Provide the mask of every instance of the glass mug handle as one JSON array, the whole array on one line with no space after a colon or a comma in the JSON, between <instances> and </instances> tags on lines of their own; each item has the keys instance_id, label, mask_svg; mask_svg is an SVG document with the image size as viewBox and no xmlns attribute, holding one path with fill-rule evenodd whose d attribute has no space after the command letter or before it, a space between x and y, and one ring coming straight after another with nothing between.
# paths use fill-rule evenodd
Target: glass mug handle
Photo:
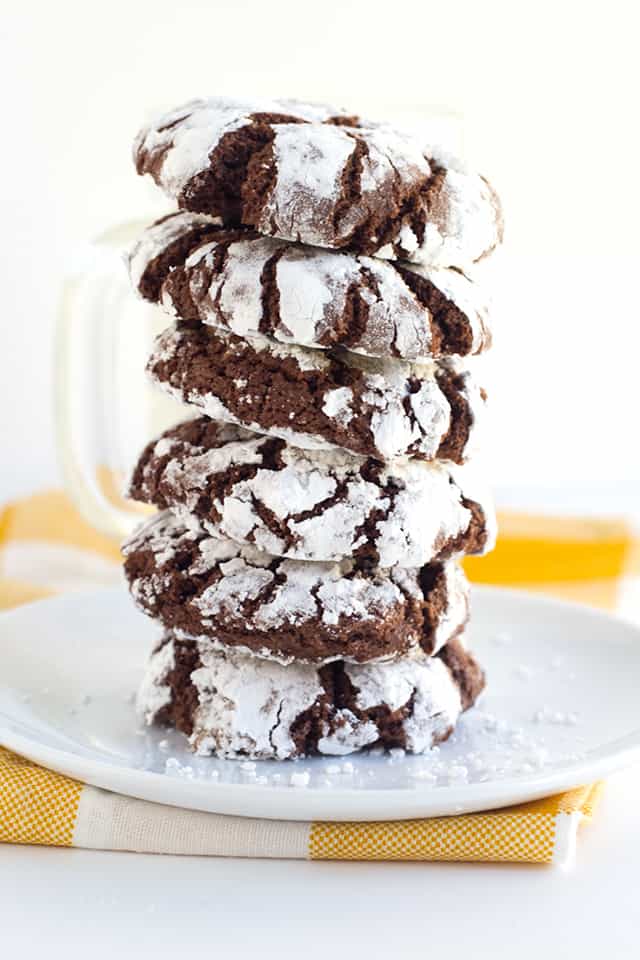
<instances>
[{"instance_id":1,"label":"glass mug handle","mask_svg":"<svg viewBox=\"0 0 640 960\"><path fill-rule=\"evenodd\" d=\"M66 489L84 519L100 532L120 542L152 509L127 500L123 492L126 479L137 457L151 437L170 424L185 418L184 408L150 389L143 370L154 338L169 322L158 308L140 301L131 290L121 251L143 230L140 222L116 226L96 239L68 272L64 285L57 329L54 378L57 445Z\"/></svg>"}]
</instances>

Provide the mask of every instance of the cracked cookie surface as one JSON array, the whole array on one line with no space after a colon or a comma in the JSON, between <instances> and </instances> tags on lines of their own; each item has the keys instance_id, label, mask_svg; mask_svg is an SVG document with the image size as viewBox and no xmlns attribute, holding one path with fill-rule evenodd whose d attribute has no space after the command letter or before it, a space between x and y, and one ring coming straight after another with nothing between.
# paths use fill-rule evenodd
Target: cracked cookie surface
<instances>
[{"instance_id":1,"label":"cracked cookie surface","mask_svg":"<svg viewBox=\"0 0 640 960\"><path fill-rule=\"evenodd\" d=\"M456 363L407 364L397 360L376 360L344 351L328 352L277 343L264 337L241 337L208 327L167 329L157 340L148 367L153 380L174 398L193 405L212 418L240 424L256 432L278 436L303 449L343 449L384 461L405 455L425 460L448 459L460 464L470 457L475 445L475 427L484 407L484 395L469 372Z\"/></svg>"},{"instance_id":2,"label":"cracked cookie surface","mask_svg":"<svg viewBox=\"0 0 640 960\"><path fill-rule=\"evenodd\" d=\"M309 664L294 664L288 667L219 649L207 638L196 639L167 634L151 656L137 699L138 710L147 723L168 723L186 734L195 753L229 758L282 759L314 755L346 755L367 747L401 748L413 753L422 753L449 736L461 712L473 704L485 686L481 668L459 639L451 642L437 656L409 658L389 663L356 665L338 661L319 668Z\"/></svg>"},{"instance_id":3,"label":"cracked cookie surface","mask_svg":"<svg viewBox=\"0 0 640 960\"><path fill-rule=\"evenodd\" d=\"M143 524L124 545L125 573L134 599L141 610L167 627L194 636L208 636L228 647L236 647L262 658L274 658L285 664L298 660L323 663L337 658L358 662L395 658L414 651L432 654L462 630L468 618L468 583L455 561L416 568L394 567L388 570L359 565L352 560L330 563L291 560L211 536L194 523L165 511Z\"/></svg>"},{"instance_id":4,"label":"cracked cookie surface","mask_svg":"<svg viewBox=\"0 0 640 960\"><path fill-rule=\"evenodd\" d=\"M281 556L304 560L332 561L350 557L387 568L396 565L415 567L467 553L486 553L495 541L495 518L491 498L472 465L458 466L447 462L426 463L415 460L385 464L338 451L308 453L279 439L252 433L238 426L200 417L167 430L144 450L130 480L129 495L134 499L197 518L207 532Z\"/></svg>"},{"instance_id":5,"label":"cracked cookie surface","mask_svg":"<svg viewBox=\"0 0 640 960\"><path fill-rule=\"evenodd\" d=\"M480 286L471 282L463 273L452 269L429 269L300 245L261 236L250 230L226 229L206 217L181 211L166 217L147 228L127 256L132 285L143 298L162 304L170 314L184 321L222 327L240 336L264 334L283 342L325 349L338 346L369 356L417 360L480 353L491 344L487 302Z\"/></svg>"},{"instance_id":6,"label":"cracked cookie surface","mask_svg":"<svg viewBox=\"0 0 640 960\"><path fill-rule=\"evenodd\" d=\"M366 122L332 107L289 100L255 100L218 97L191 101L159 117L140 131L134 143L134 160L139 174L148 174L183 209L220 217L225 224L250 226L265 235L327 248L344 249L388 259L400 259L440 266L466 266L489 254L502 240L502 219L499 201L489 182L438 150L385 125Z\"/></svg>"}]
</instances>

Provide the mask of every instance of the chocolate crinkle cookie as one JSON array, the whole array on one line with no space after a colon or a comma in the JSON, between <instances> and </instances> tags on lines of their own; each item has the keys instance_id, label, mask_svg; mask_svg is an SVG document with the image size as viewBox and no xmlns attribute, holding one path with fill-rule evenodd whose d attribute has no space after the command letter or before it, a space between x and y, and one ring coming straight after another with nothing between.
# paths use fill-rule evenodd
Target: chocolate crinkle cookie
<instances>
[{"instance_id":1,"label":"chocolate crinkle cookie","mask_svg":"<svg viewBox=\"0 0 640 960\"><path fill-rule=\"evenodd\" d=\"M425 460L448 459L461 464L474 452L475 427L484 407L484 393L459 362L410 364L395 360L377 360L344 351L328 352L279 343L262 336L242 337L211 327L169 328L157 340L147 367L154 381L176 399L195 406L214 419L240 424L252 430L277 436L300 448L317 450L339 448L381 460L410 456Z\"/></svg>"},{"instance_id":2,"label":"chocolate crinkle cookie","mask_svg":"<svg viewBox=\"0 0 640 960\"><path fill-rule=\"evenodd\" d=\"M182 209L216 216L227 226L245 225L266 236L394 260L401 259L434 266L466 266L488 255L502 240L502 218L498 198L487 180L417 139L384 125L367 122L331 107L288 100L246 100L219 97L192 101L159 117L139 131L133 149L137 172L150 175Z\"/></svg>"},{"instance_id":3,"label":"chocolate crinkle cookie","mask_svg":"<svg viewBox=\"0 0 640 960\"><path fill-rule=\"evenodd\" d=\"M239 426L200 417L169 429L145 448L132 475L128 496L170 510L186 519L194 516L209 534L260 548L274 555L304 560L333 561L351 557L387 568L397 565L415 567L469 553L482 553L492 548L495 538L495 516L490 494L472 464L457 466L449 462L397 461L387 464L337 451L311 453L291 446L281 439L252 433Z\"/></svg>"},{"instance_id":4,"label":"chocolate crinkle cookie","mask_svg":"<svg viewBox=\"0 0 640 960\"><path fill-rule=\"evenodd\" d=\"M264 334L283 342L325 349L338 346L369 356L417 360L481 353L491 344L487 299L481 285L474 284L460 270L429 268L383 261L368 256L325 250L260 236L249 229L226 229L205 216L179 211L149 226L128 254L129 271L134 288L144 298L160 304L175 317L188 323L203 323L227 329L238 336Z\"/></svg>"},{"instance_id":5,"label":"chocolate crinkle cookie","mask_svg":"<svg viewBox=\"0 0 640 960\"><path fill-rule=\"evenodd\" d=\"M170 724L187 735L195 753L229 758L284 759L314 755L345 755L368 747L401 748L413 753L423 753L450 735L461 712L471 707L484 687L484 674L460 638L451 642L437 656L406 658L391 663L353 664L338 660L321 667L297 662L287 667L218 647L209 638L195 638L168 633L152 654L137 699L137 709L146 722Z\"/></svg>"},{"instance_id":6,"label":"chocolate crinkle cookie","mask_svg":"<svg viewBox=\"0 0 640 960\"><path fill-rule=\"evenodd\" d=\"M389 569L361 567L352 559L334 563L308 562L277 557L253 547L210 536L194 522L166 511L144 523L124 545L125 572L134 599L142 611L171 630L179 630L193 637L203 636L227 646L286 664L294 660L321 663L336 659L360 662L394 658L413 652L432 654L463 630L468 618L468 583L455 561L416 568L393 567Z\"/></svg>"}]
</instances>

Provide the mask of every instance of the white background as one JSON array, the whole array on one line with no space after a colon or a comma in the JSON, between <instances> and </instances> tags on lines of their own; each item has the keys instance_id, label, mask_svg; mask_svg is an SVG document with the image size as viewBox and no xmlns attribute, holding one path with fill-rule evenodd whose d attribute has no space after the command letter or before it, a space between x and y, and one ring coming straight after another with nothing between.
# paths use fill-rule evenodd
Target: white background
<instances>
[{"instance_id":1,"label":"white background","mask_svg":"<svg viewBox=\"0 0 640 960\"><path fill-rule=\"evenodd\" d=\"M356 110L428 125L430 115L446 116L475 163L492 178L503 198L508 228L497 299L498 346L490 360L495 476L504 497L531 503L547 491L574 506L602 504L613 510L632 504L640 476L637 442L639 317L637 287L639 249L637 7L633 2L431 2L307 2L122 0L2 3L1 41L3 230L0 236L3 304L0 334L3 451L0 497L57 482L51 403L51 344L61 274L71 249L115 221L146 214L160 198L134 174L129 145L138 125L153 111L199 95L233 93L297 96L334 101Z\"/></svg>"},{"instance_id":2,"label":"white background","mask_svg":"<svg viewBox=\"0 0 640 960\"><path fill-rule=\"evenodd\" d=\"M497 0L300 1L72 0L0 2L1 180L2 185L0 373L1 497L59 482L52 435L51 346L60 278L71 249L113 222L147 213L153 192L135 177L129 158L131 136L151 110L210 93L280 94L331 100L365 112L415 119L435 112L462 119L465 146L502 193L508 221L492 378L495 477L512 499L533 500L546 491L572 505L604 503L612 510L632 502L640 477L637 443L639 206L637 3ZM6 847L0 850L0 903L5 943L26 955L102 956L117 950L159 957L196 939L209 954L221 946L318 957L356 943L372 956L439 951L510 957L571 954L628 958L637 946L637 834L632 798L638 795L635 776L610 785L600 817L581 838L579 866L573 875L483 865L307 864L190 860Z\"/></svg>"}]
</instances>

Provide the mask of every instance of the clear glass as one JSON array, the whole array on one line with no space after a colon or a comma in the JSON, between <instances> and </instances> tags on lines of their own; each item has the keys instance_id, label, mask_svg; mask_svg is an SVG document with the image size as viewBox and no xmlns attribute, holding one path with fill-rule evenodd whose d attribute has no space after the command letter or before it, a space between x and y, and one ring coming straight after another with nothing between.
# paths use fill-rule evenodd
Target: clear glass
<instances>
[{"instance_id":1,"label":"clear glass","mask_svg":"<svg viewBox=\"0 0 640 960\"><path fill-rule=\"evenodd\" d=\"M117 541L128 535L148 509L125 498L125 482L140 452L151 437L185 417L185 408L152 388L144 373L153 338L170 322L160 309L140 300L131 289L122 252L141 232L145 223L135 222L118 225L101 235L74 259L66 276L58 323L55 362L55 392L57 439L66 486L80 512L91 525Z\"/></svg>"}]
</instances>

